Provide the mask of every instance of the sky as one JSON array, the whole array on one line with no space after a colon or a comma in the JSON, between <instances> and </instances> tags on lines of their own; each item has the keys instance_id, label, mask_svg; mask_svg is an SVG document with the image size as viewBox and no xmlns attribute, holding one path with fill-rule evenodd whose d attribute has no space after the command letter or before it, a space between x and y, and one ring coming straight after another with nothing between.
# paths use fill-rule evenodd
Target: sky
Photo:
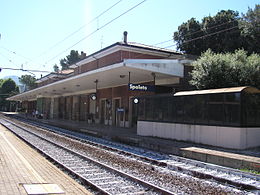
<instances>
[{"instance_id":1,"label":"sky","mask_svg":"<svg viewBox=\"0 0 260 195\"><path fill-rule=\"evenodd\" d=\"M88 55L123 39L123 32L128 30L128 41L151 45L155 45L163 48L176 49L172 40L173 33L178 30L178 26L193 17L200 21L204 17L209 15L214 16L218 11L230 9L242 13L247 13L248 7L254 8L256 4L260 4L259 0L194 0L183 0L179 1L175 0L7 0L0 0L0 68L7 68L44 71L53 71L54 64L59 65L59 60L66 57L70 52L70 50L84 51ZM26 74L35 75L37 79L42 75L46 75L48 72L32 72L3 69L0 73L0 78L12 75L20 76ZM158 44L162 42L166 43Z\"/></svg>"}]
</instances>

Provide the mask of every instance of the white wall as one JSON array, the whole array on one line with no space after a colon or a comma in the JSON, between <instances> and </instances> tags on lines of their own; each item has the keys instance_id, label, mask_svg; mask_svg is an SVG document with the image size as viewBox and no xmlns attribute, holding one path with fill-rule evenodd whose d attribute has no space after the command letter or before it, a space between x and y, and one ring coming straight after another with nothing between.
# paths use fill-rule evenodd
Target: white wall
<instances>
[{"instance_id":1,"label":"white wall","mask_svg":"<svg viewBox=\"0 0 260 195\"><path fill-rule=\"evenodd\" d=\"M229 127L212 126L194 125L185 124L167 123L152 122L142 121L138 121L137 126L137 134L144 136L151 136L163 138L194 142L195 143L200 143L214 146L218 146L226 148L243 149L253 147L260 146L260 128L251 128Z\"/></svg>"}]
</instances>

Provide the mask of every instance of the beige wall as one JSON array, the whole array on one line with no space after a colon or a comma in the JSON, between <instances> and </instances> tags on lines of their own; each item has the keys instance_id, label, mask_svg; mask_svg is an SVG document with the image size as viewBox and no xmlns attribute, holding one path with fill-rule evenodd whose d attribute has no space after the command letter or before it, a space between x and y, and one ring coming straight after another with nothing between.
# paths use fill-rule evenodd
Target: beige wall
<instances>
[{"instance_id":1,"label":"beige wall","mask_svg":"<svg viewBox=\"0 0 260 195\"><path fill-rule=\"evenodd\" d=\"M186 124L164 123L152 122L142 121L138 121L137 128L137 134L144 136L151 136L163 138L187 141L215 146L221 146L219 147L238 149L243 149L253 147L260 146L260 128L251 128L229 127L212 126L192 125Z\"/></svg>"}]
</instances>

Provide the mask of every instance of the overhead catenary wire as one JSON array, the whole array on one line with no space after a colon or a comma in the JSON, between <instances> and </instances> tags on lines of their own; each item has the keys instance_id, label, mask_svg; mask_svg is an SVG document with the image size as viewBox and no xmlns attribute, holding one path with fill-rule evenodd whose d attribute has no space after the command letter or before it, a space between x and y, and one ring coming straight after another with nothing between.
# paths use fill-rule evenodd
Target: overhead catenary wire
<instances>
[{"instance_id":1,"label":"overhead catenary wire","mask_svg":"<svg viewBox=\"0 0 260 195\"><path fill-rule=\"evenodd\" d=\"M12 54L19 56L29 61L33 61L33 60L20 54L18 54L18 53L7 48L2 46L1 48L2 48L11 53Z\"/></svg>"},{"instance_id":2,"label":"overhead catenary wire","mask_svg":"<svg viewBox=\"0 0 260 195\"><path fill-rule=\"evenodd\" d=\"M148 0L144 0L139 3L135 5L129 9L119 15L103 25L92 32L75 43L69 47L64 50L53 57L47 60L47 63L51 61L59 56L73 47L83 41L88 38L94 34L98 31L102 29L110 24L119 18L131 11L142 4L146 1Z\"/></svg>"},{"instance_id":3,"label":"overhead catenary wire","mask_svg":"<svg viewBox=\"0 0 260 195\"><path fill-rule=\"evenodd\" d=\"M209 30L214 28L222 26L229 23L236 22L234 21L230 21L223 23L209 27L205 29L200 29L196 31L192 32L188 32L188 36L201 32L206 31L204 30ZM152 45L160 45L168 42L173 41L173 39L169 39L169 40L158 42L160 43L158 43Z\"/></svg>"},{"instance_id":4,"label":"overhead catenary wire","mask_svg":"<svg viewBox=\"0 0 260 195\"><path fill-rule=\"evenodd\" d=\"M27 60L28 61L29 61L35 64L41 65L43 65L37 62L36 63L31 59L20 54L18 54L18 53L7 48L2 46L3 47L0 47L1 48L9 52L14 55L16 55ZM19 66L17 65L14 63L13 62L13 61L9 59L2 54L0 53L3 57L5 57L8 61L12 63L16 66Z\"/></svg>"},{"instance_id":5,"label":"overhead catenary wire","mask_svg":"<svg viewBox=\"0 0 260 195\"><path fill-rule=\"evenodd\" d=\"M232 30L236 28L238 28L238 26L235 26L230 28L224 29L223 29L219 31L205 35L191 39L184 41L181 43L186 43L197 40L203 38L217 34L219 34L227 31ZM19 68L21 69L12 68L0 67L2 69L17 70L23 71L27 71L32 74L34 74L31 72L36 72L49 73L53 73L50 71L34 70L29 70L23 69ZM175 44L161 48L164 49L178 45L177 44L176 42ZM145 54L141 54L137 56L139 56L139 57Z\"/></svg>"},{"instance_id":6,"label":"overhead catenary wire","mask_svg":"<svg viewBox=\"0 0 260 195\"><path fill-rule=\"evenodd\" d=\"M117 17L105 24L99 28L97 29L88 36L90 36L97 31L109 24L113 22L113 20L115 20L125 14L126 14L125 11L124 13L123 13ZM200 37L196 37L196 38L185 41L184 43L188 43L188 42L192 41L205 37L210 36L218 33L216 32L206 35L204 35ZM209 27L211 28L206 28L208 29L217 28L215 27L221 26L228 23L233 22L235 21L229 21L227 22L213 26ZM84 38L80 40L80 41L76 43L72 46L70 48L66 49L66 51L72 47L76 45L80 42L84 40L89 37L84 37ZM157 45L169 42L170 41L172 41L172 39L165 41L155 44L156 45ZM174 44L166 47L162 47L164 48L167 48L175 46L177 43ZM116 5L117 4L123 0L119 0L121 1L118 1L113 5L111 7ZM201 30L197 31L196 31L191 34L194 34L198 32L203 31ZM140 3L141 4L145 1L147 1L145 0L136 5L137 7ZM134 7L135 9L135 6L129 10L126 11L126 12L131 11ZM96 17L97 19L102 13ZM9 51L12 52L14 54L16 54L16 52ZM223 30L220 31L226 31L229 29ZM233 27L230 29L238 27L236 26L234 27ZM108 9L104 11L104 12L108 10L109 8ZM47 71L45 72L49 72L51 71ZM95 19L94 17L93 21ZM218 32L220 32L219 30ZM19 70L21 70L20 68Z\"/></svg>"},{"instance_id":7,"label":"overhead catenary wire","mask_svg":"<svg viewBox=\"0 0 260 195\"><path fill-rule=\"evenodd\" d=\"M5 70L3 69L10 70L16 70L20 71L33 72L49 73L53 73L51 71L37 70L24 69L20 68L12 68L4 67L0 67L0 69L1 69Z\"/></svg>"},{"instance_id":8,"label":"overhead catenary wire","mask_svg":"<svg viewBox=\"0 0 260 195\"><path fill-rule=\"evenodd\" d=\"M238 28L238 26L236 26L229 28L225 29L215 32L205 35L191 39L181 42L184 43L189 43L189 42L204 38L210 36L224 32L235 29L236 28ZM174 46L178 45L177 44L177 43L174 44L163 48L168 48Z\"/></svg>"},{"instance_id":9,"label":"overhead catenary wire","mask_svg":"<svg viewBox=\"0 0 260 195\"><path fill-rule=\"evenodd\" d=\"M211 29L219 27L229 23L233 23L237 21L232 20L234 21L228 21L224 23L218 24L213 26L207 27L209 28L200 29L196 31L192 32L188 32L188 34L189 36L197 33L209 30L211 30Z\"/></svg>"},{"instance_id":10,"label":"overhead catenary wire","mask_svg":"<svg viewBox=\"0 0 260 195\"><path fill-rule=\"evenodd\" d=\"M54 48L58 45L63 42L67 39L75 34L94 21L104 14L110 10L122 1L124 0L120 0L118 1L108 8L106 9L97 16L90 21L86 24L82 26L75 31L70 34L66 37L52 46L47 50L41 54L36 58L38 58L45 54L49 51ZM45 67L45 65L37 62L35 63L35 61L29 58L19 54L18 53L7 48L2 46L1 48L2 48L7 51L14 55L20 56L21 57L35 64L38 64L41 66ZM2 55L5 58L10 62L16 66L18 67L18 65L13 62L13 61ZM34 73L27 71L32 74ZM45 71L41 71L39 72L43 72ZM47 71L45 72L49 72L51 71ZM21 70L20 68L19 70Z\"/></svg>"},{"instance_id":11,"label":"overhead catenary wire","mask_svg":"<svg viewBox=\"0 0 260 195\"><path fill-rule=\"evenodd\" d=\"M120 0L118 1L108 8L101 13L97 16L91 20L87 23L80 27L78 29L71 33L67 36L53 45L48 49L38 56L39 57L40 57L49 52L54 48L63 42L71 37L75 34L77 33L83 29L88 25L92 23L92 22L96 20L110 10L122 1L124 0Z\"/></svg>"},{"instance_id":12,"label":"overhead catenary wire","mask_svg":"<svg viewBox=\"0 0 260 195\"><path fill-rule=\"evenodd\" d=\"M16 64L10 59L1 53L0 52L0 56L1 56L6 59L9 63L11 63L17 67L20 67Z\"/></svg>"},{"instance_id":13,"label":"overhead catenary wire","mask_svg":"<svg viewBox=\"0 0 260 195\"><path fill-rule=\"evenodd\" d=\"M163 41L152 45L156 45L154 46L159 45L166 43L167 43L173 40L174 39L170 39L165 41Z\"/></svg>"},{"instance_id":14,"label":"overhead catenary wire","mask_svg":"<svg viewBox=\"0 0 260 195\"><path fill-rule=\"evenodd\" d=\"M223 29L219 31L212 33L202 36L194 38L195 39L190 39L186 41L181 42L183 43L186 43L197 40L198 39L199 39L210 36L221 33L231 30L236 29L234 28L238 28L238 26L234 26L234 27ZM159 47L157 48L166 49L177 45L177 43L164 47ZM139 57L147 54L138 54L140 55L136 55L135 57ZM166 42L170 42L168 41L163 41ZM172 42L172 39L171 40Z\"/></svg>"}]
</instances>

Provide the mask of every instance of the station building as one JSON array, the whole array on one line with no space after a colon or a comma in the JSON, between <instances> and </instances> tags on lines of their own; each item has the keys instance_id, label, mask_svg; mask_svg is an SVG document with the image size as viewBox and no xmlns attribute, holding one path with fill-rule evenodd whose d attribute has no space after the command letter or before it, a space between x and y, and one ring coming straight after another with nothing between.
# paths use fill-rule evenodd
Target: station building
<instances>
[{"instance_id":1,"label":"station building","mask_svg":"<svg viewBox=\"0 0 260 195\"><path fill-rule=\"evenodd\" d=\"M123 42L118 42L87 56L83 55L82 60L70 66L70 69L59 73L52 73L43 77L37 81L38 87L32 90L10 97L9 100L22 102L22 104L27 113L31 113L36 110L46 119L62 119L80 121L85 121L89 123L93 123L124 127L134 127L137 123L137 110L133 100L137 97L144 95L151 95L163 93L168 93L191 89L188 83L189 77L189 73L192 68L190 65L193 60L191 57L174 51L135 43L128 43L126 35Z\"/></svg>"},{"instance_id":2,"label":"station building","mask_svg":"<svg viewBox=\"0 0 260 195\"><path fill-rule=\"evenodd\" d=\"M21 102L24 109L30 114L37 110L43 118L48 119L79 121L84 121L90 124L99 124L129 128L136 127L138 135L164 138L236 149L243 149L260 146L260 90L250 87L240 87L197 91L191 91L191 87L188 82L190 78L189 74L192 69L191 64L194 57L170 50L134 43L128 43L125 33L124 41L115 43L90 55L81 54L81 60L70 66L70 69L56 73L52 73L43 77L37 81L38 88L10 97L9 100Z\"/></svg>"}]
</instances>

